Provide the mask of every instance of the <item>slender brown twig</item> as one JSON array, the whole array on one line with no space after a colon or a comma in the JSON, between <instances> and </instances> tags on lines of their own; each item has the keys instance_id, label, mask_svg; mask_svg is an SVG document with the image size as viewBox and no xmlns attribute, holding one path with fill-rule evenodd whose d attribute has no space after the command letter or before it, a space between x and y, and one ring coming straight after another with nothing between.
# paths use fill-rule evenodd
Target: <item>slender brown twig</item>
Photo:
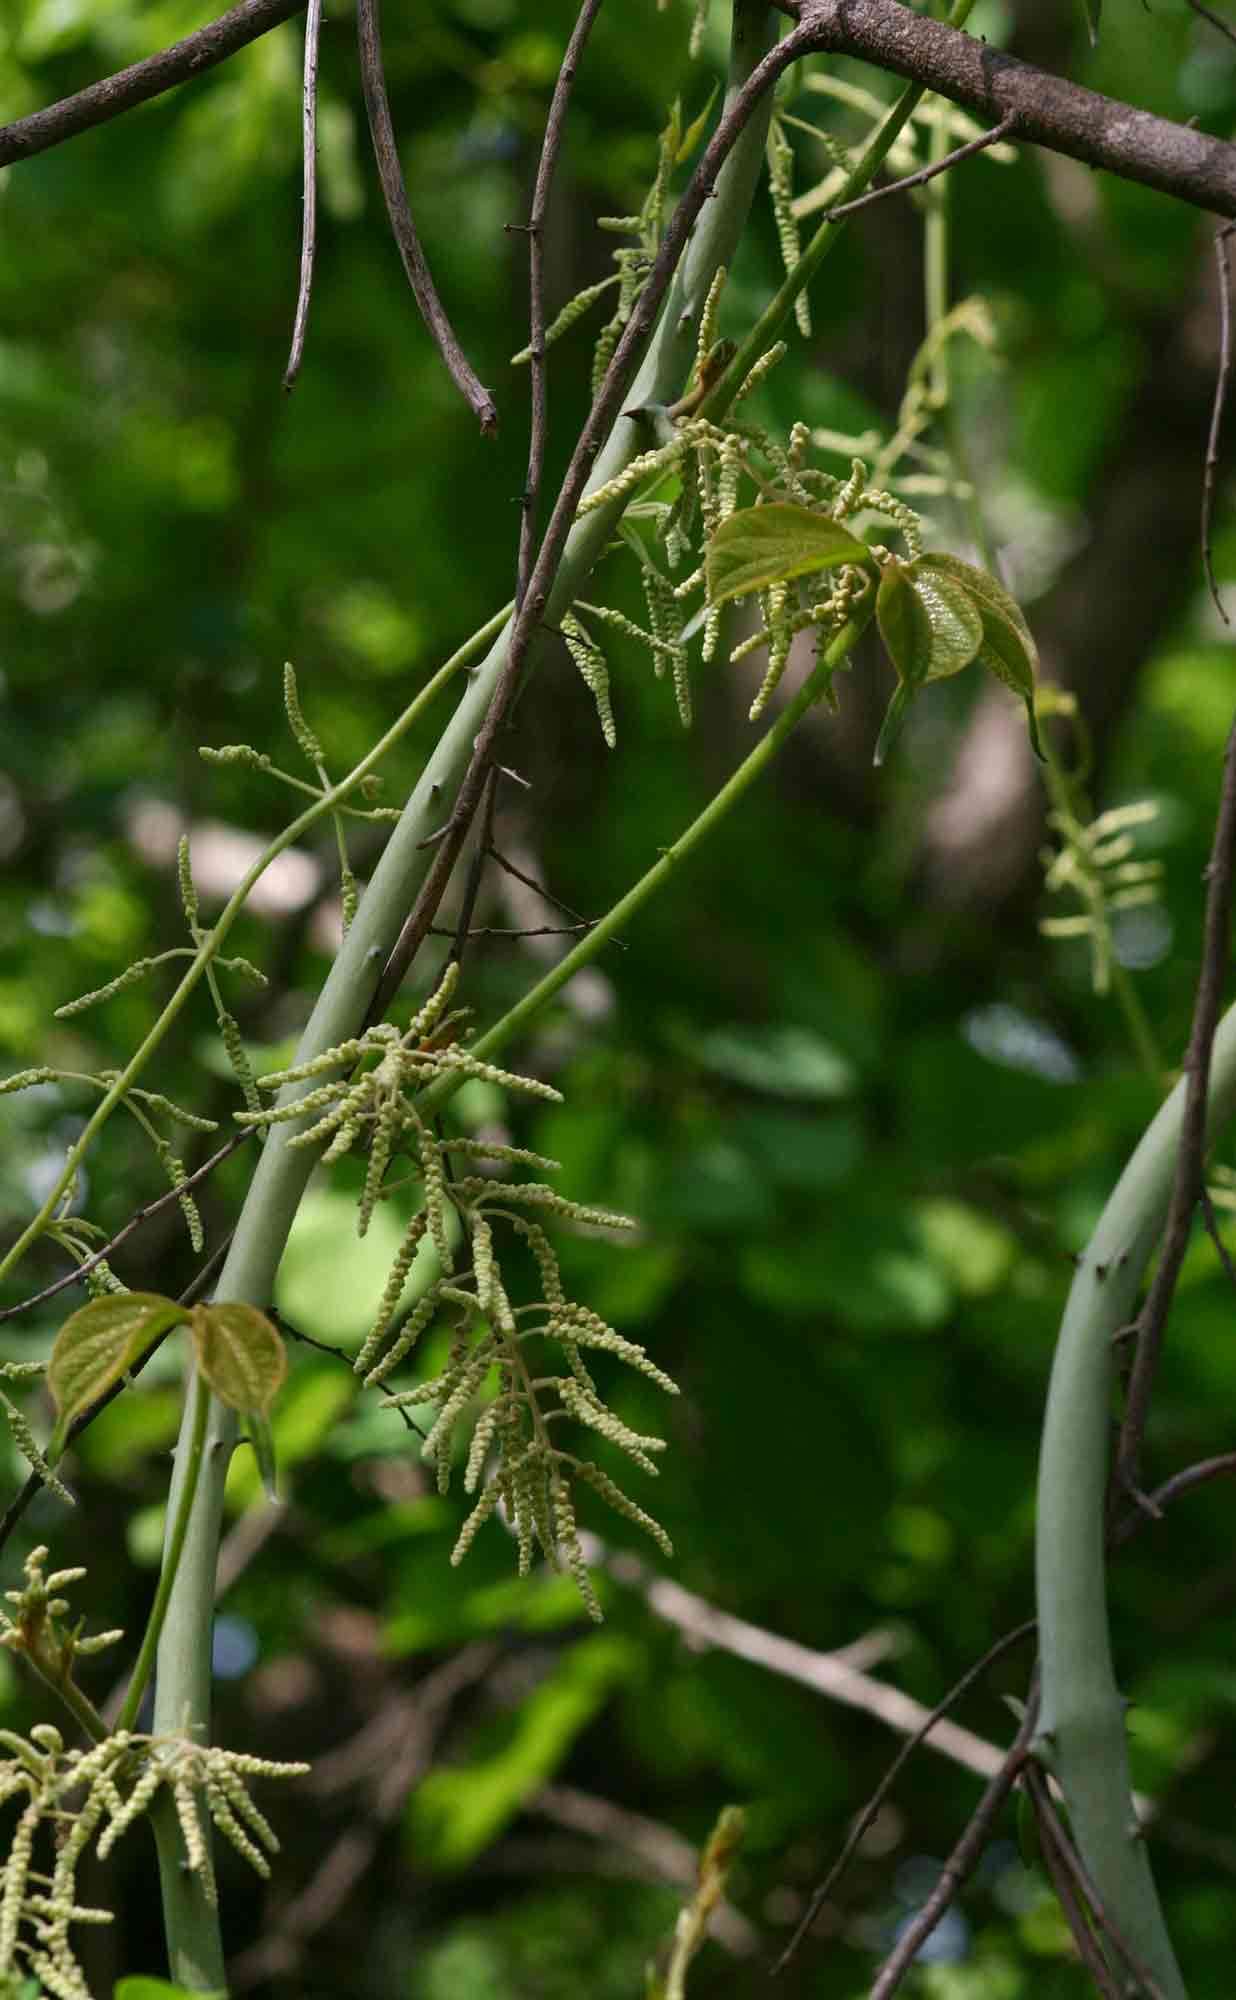
<instances>
[{"instance_id":1,"label":"slender brown twig","mask_svg":"<svg viewBox=\"0 0 1236 2000\"><path fill-rule=\"evenodd\" d=\"M467 942L472 934L472 922L484 873L486 859L492 842L498 780L497 766L491 766L487 776L480 811L480 826L461 903L448 962L462 962Z\"/></svg>"},{"instance_id":2,"label":"slender brown twig","mask_svg":"<svg viewBox=\"0 0 1236 2000\"><path fill-rule=\"evenodd\" d=\"M110 1257L137 1229L154 1216L180 1200L188 1192L208 1177L219 1164L253 1136L252 1131L243 1131L233 1135L180 1184L139 1208L110 1240L72 1269L37 1293L18 1303L0 1310L0 1323L16 1318L51 1299L74 1284L80 1282L102 1262Z\"/></svg>"},{"instance_id":3,"label":"slender brown twig","mask_svg":"<svg viewBox=\"0 0 1236 2000\"><path fill-rule=\"evenodd\" d=\"M1150 1518L1157 1518L1174 1501L1197 1487L1236 1472L1236 1451L1199 1461L1169 1478L1146 1497L1147 1506L1134 1510L1120 1522L1112 1533L1113 1546L1121 1546Z\"/></svg>"},{"instance_id":4,"label":"slender brown twig","mask_svg":"<svg viewBox=\"0 0 1236 2000\"><path fill-rule=\"evenodd\" d=\"M926 184L937 176L949 170L967 158L980 152L1014 132L1017 120L1011 113L989 130L962 145L933 163L895 181L873 189L849 202L826 211L825 219L830 223L836 223L887 198Z\"/></svg>"},{"instance_id":5,"label":"slender brown twig","mask_svg":"<svg viewBox=\"0 0 1236 2000\"><path fill-rule=\"evenodd\" d=\"M538 880L521 869L496 847L490 846L489 855L503 871L529 889L568 918L575 927L586 929L592 928L596 920L588 919L557 896ZM624 951L627 947L622 940L616 937L610 941Z\"/></svg>"},{"instance_id":6,"label":"slender brown twig","mask_svg":"<svg viewBox=\"0 0 1236 2000\"><path fill-rule=\"evenodd\" d=\"M1034 1804L1040 1831L1045 1832L1065 1872L1091 1912L1098 1931L1111 1951L1123 1964L1136 1982L1135 1992L1145 1995L1147 2000L1164 2000L1163 1989L1114 1923L1052 1800L1043 1774L1030 1759L1024 1769L1023 1780ZM1128 1991L1127 1987L1115 1986L1117 1994Z\"/></svg>"},{"instance_id":7,"label":"slender brown twig","mask_svg":"<svg viewBox=\"0 0 1236 2000\"><path fill-rule=\"evenodd\" d=\"M772 1966L773 1977L785 1971L848 1865L904 1767L935 1726L998 1660L1037 1630L1037 1620L1027 1620L1000 1639L959 1678L913 1734L908 1737L864 1807L853 1822L843 1848L826 1877L815 1890L788 1943Z\"/></svg>"},{"instance_id":8,"label":"slender brown twig","mask_svg":"<svg viewBox=\"0 0 1236 2000\"><path fill-rule=\"evenodd\" d=\"M547 431L546 352L545 347L545 231L551 187L559 155L571 90L587 40L602 0L583 0L561 65L548 112L528 222L530 350L531 420L528 466L523 496L515 605L520 607L527 590L535 553L535 535Z\"/></svg>"},{"instance_id":9,"label":"slender brown twig","mask_svg":"<svg viewBox=\"0 0 1236 2000\"><path fill-rule=\"evenodd\" d=\"M316 256L316 140L319 48L322 0L309 0L305 28L303 85L303 202L302 245L299 285L290 354L283 378L283 388L290 392L299 374L303 358Z\"/></svg>"},{"instance_id":10,"label":"slender brown twig","mask_svg":"<svg viewBox=\"0 0 1236 2000\"><path fill-rule=\"evenodd\" d=\"M1054 1838L1060 1822L1050 1807L1046 1785L1036 1780L1028 1764L1022 1780L1034 1810L1042 1858L1082 1962L1102 2000L1122 2000L1121 1990L1104 1955L1070 1869Z\"/></svg>"},{"instance_id":11,"label":"slender brown twig","mask_svg":"<svg viewBox=\"0 0 1236 2000\"><path fill-rule=\"evenodd\" d=\"M1032 1695L1014 1741L949 1856L929 1897L913 1920L907 1924L879 1970L868 2000L891 2000L924 1944L972 1871L990 1835L994 1821L1026 1764L1038 1719L1037 1692Z\"/></svg>"},{"instance_id":12,"label":"slender brown twig","mask_svg":"<svg viewBox=\"0 0 1236 2000\"><path fill-rule=\"evenodd\" d=\"M1204 19L1229 40L1236 43L1236 32L1231 23L1225 21L1200 0L1188 0L1189 5L1194 13Z\"/></svg>"},{"instance_id":13,"label":"slender brown twig","mask_svg":"<svg viewBox=\"0 0 1236 2000\"><path fill-rule=\"evenodd\" d=\"M1221 795L1209 865L1202 957L1190 1038L1184 1061L1187 1085L1175 1174L1161 1256L1141 1314L1117 1448L1112 1489L1113 1505L1125 1496L1136 1497L1140 1489L1140 1457L1151 1392L1169 1311L1203 1185L1207 1101L1211 1051L1221 1003L1229 947L1233 865L1236 858L1236 722L1229 734L1224 763Z\"/></svg>"},{"instance_id":14,"label":"slender brown twig","mask_svg":"<svg viewBox=\"0 0 1236 2000\"><path fill-rule=\"evenodd\" d=\"M499 938L513 940L546 937L579 936L594 927L587 919L580 922L558 926L510 927L487 925L472 926L467 933L468 938ZM432 925L427 935L456 939L459 935L458 927Z\"/></svg>"},{"instance_id":15,"label":"slender brown twig","mask_svg":"<svg viewBox=\"0 0 1236 2000\"><path fill-rule=\"evenodd\" d=\"M1218 283L1219 338L1219 364L1203 476L1201 519L1201 542L1203 563L1209 591L1224 624L1231 623L1223 604L1214 573L1212 555L1212 527L1214 500L1218 473L1220 440L1230 382L1232 359L1231 285L1227 243L1233 232L1233 225L1227 225L1216 230L1214 243Z\"/></svg>"},{"instance_id":16,"label":"slender brown twig","mask_svg":"<svg viewBox=\"0 0 1236 2000\"><path fill-rule=\"evenodd\" d=\"M1222 1239L1213 1201L1208 1188L1203 1184L1200 1201L1204 1224L1229 1282L1236 1288L1236 1264Z\"/></svg>"},{"instance_id":17,"label":"slender brown twig","mask_svg":"<svg viewBox=\"0 0 1236 2000\"><path fill-rule=\"evenodd\" d=\"M417 306L453 381L472 410L485 436L496 434L498 424L497 408L489 391L483 386L466 358L438 296L415 229L399 159L387 94L381 44L378 0L357 0L357 23L362 85L378 171L393 233Z\"/></svg>"}]
</instances>

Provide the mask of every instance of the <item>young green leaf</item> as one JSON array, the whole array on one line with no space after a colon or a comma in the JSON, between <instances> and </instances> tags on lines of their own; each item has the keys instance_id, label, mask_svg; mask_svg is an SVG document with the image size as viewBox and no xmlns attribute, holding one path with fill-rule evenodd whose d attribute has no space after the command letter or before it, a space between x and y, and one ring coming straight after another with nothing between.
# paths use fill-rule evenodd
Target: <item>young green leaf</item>
<instances>
[{"instance_id":1,"label":"young green leaf","mask_svg":"<svg viewBox=\"0 0 1236 2000\"><path fill-rule=\"evenodd\" d=\"M255 1307L239 1303L217 1303L193 1308L191 1329L197 1365L213 1392L230 1407L265 1418L287 1372L285 1344L268 1318Z\"/></svg>"},{"instance_id":2,"label":"young green leaf","mask_svg":"<svg viewBox=\"0 0 1236 2000\"><path fill-rule=\"evenodd\" d=\"M95 1299L71 1315L57 1335L48 1365L47 1380L59 1417L49 1453L58 1452L73 1419L99 1399L149 1348L164 1331L190 1318L188 1310L163 1295L133 1292Z\"/></svg>"},{"instance_id":3,"label":"young green leaf","mask_svg":"<svg viewBox=\"0 0 1236 2000\"><path fill-rule=\"evenodd\" d=\"M724 520L709 544L706 561L709 603L718 604L800 576L848 564L871 566L874 559L868 546L828 516L800 506L778 503L739 511Z\"/></svg>"},{"instance_id":4,"label":"young green leaf","mask_svg":"<svg viewBox=\"0 0 1236 2000\"><path fill-rule=\"evenodd\" d=\"M1037 757L1044 757L1037 726L1034 696L1038 657L1034 638L1018 604L997 580L987 572L942 552L922 558L939 576L964 587L977 608L982 624L982 638L977 656L980 663L1020 697L1026 706L1031 743Z\"/></svg>"}]
</instances>

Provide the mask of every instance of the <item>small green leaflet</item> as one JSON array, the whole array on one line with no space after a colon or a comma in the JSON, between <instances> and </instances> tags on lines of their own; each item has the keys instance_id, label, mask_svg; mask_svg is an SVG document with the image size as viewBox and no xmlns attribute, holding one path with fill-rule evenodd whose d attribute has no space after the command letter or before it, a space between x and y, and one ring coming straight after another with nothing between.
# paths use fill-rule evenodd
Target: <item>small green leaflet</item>
<instances>
[{"instance_id":1,"label":"small green leaflet","mask_svg":"<svg viewBox=\"0 0 1236 2000\"><path fill-rule=\"evenodd\" d=\"M132 1292L93 1300L70 1316L56 1337L48 1365L47 1382L57 1409L58 1422L47 1452L57 1457L73 1419L96 1401L139 1360L165 1331L189 1318L188 1310L162 1295Z\"/></svg>"},{"instance_id":2,"label":"small green leaflet","mask_svg":"<svg viewBox=\"0 0 1236 2000\"><path fill-rule=\"evenodd\" d=\"M927 683L960 672L975 659L1021 697L1027 709L1031 741L1037 755L1042 756L1034 709L1034 680L1038 657L1032 636L1018 606L993 576L948 554L934 552L906 563L891 558L884 566L877 598L877 622L899 681L881 729L873 761L881 765L893 744L914 691Z\"/></svg>"},{"instance_id":3,"label":"small green leaflet","mask_svg":"<svg viewBox=\"0 0 1236 2000\"><path fill-rule=\"evenodd\" d=\"M239 1303L217 1303L193 1308L190 1325L195 1355L200 1373L216 1396L230 1407L265 1419L287 1372L286 1346L266 1315L253 1306Z\"/></svg>"},{"instance_id":4,"label":"small green leaflet","mask_svg":"<svg viewBox=\"0 0 1236 2000\"><path fill-rule=\"evenodd\" d=\"M738 511L723 521L709 545L706 559L709 603L718 604L797 577L852 563L870 567L874 560L869 547L828 516L800 506L778 503Z\"/></svg>"}]
</instances>

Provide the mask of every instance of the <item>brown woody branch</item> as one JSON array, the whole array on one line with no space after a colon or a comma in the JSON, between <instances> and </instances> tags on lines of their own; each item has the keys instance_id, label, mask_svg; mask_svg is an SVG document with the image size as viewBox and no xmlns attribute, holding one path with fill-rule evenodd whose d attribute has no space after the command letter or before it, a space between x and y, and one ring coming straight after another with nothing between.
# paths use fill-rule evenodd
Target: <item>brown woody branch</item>
<instances>
[{"instance_id":1,"label":"brown woody branch","mask_svg":"<svg viewBox=\"0 0 1236 2000\"><path fill-rule=\"evenodd\" d=\"M304 10L306 0L244 0L212 22L165 49L50 106L0 128L0 165L7 165L49 149L213 67L266 32Z\"/></svg>"},{"instance_id":2,"label":"brown woody branch","mask_svg":"<svg viewBox=\"0 0 1236 2000\"><path fill-rule=\"evenodd\" d=\"M857 57L923 85L976 113L989 126L1010 118L1009 134L1146 185L1226 217L1236 217L1236 145L1153 115L1054 76L925 15L915 14L896 0L818 0L803 7L800 19L813 49Z\"/></svg>"},{"instance_id":3,"label":"brown woody branch","mask_svg":"<svg viewBox=\"0 0 1236 2000\"><path fill-rule=\"evenodd\" d=\"M852 56L921 83L993 124L1011 117L1011 135L1157 189L1226 218L1236 218L1236 145L1157 117L1054 76L892 0L805 0L790 38L799 54L824 51ZM303 8L305 0L243 0L241 5L172 47L39 112L0 128L0 166L49 148L201 72Z\"/></svg>"}]
</instances>

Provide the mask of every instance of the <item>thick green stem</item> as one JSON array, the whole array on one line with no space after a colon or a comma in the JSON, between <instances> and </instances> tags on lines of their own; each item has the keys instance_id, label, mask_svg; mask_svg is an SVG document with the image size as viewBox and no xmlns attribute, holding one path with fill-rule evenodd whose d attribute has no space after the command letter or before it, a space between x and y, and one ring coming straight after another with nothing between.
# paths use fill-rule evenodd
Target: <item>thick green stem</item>
<instances>
[{"instance_id":1,"label":"thick green stem","mask_svg":"<svg viewBox=\"0 0 1236 2000\"><path fill-rule=\"evenodd\" d=\"M186 1408L186 1420L189 1426L189 1449L155 1597L124 1701L116 1722L116 1730L131 1730L135 1727L142 1699L154 1668L156 1653L184 1546L204 1452L210 1398L207 1388L195 1366L192 1371Z\"/></svg>"},{"instance_id":2,"label":"thick green stem","mask_svg":"<svg viewBox=\"0 0 1236 2000\"><path fill-rule=\"evenodd\" d=\"M1143 1271L1164 1226L1173 1182L1186 1089L1183 1079L1170 1094L1132 1156L1104 1211L1074 1279L1058 1342L1047 1402L1039 1472L1036 1564L1042 1674L1040 1748L1064 1791L1076 1844L1114 1925L1153 1974L1166 2000L1185 2000L1185 1988L1165 1926L1142 1838L1137 1831L1128 1764L1124 1708L1113 1669L1106 1600L1105 1527L1115 1336L1131 1320ZM1220 1023L1211 1060L1207 1134L1213 1136L1236 1111L1236 1007Z\"/></svg>"},{"instance_id":3,"label":"thick green stem","mask_svg":"<svg viewBox=\"0 0 1236 2000\"><path fill-rule=\"evenodd\" d=\"M299 1044L296 1061L308 1060L357 1032L399 931L430 864L424 840L439 829L468 761L506 658L505 631L476 672L429 760L377 867ZM235 1417L212 1399L202 1469L158 1654L155 1730L210 1726L210 1649L215 1570L227 1466L236 1437ZM772 98L768 99L738 137L690 241L629 399L632 406L671 402L680 391L693 361L697 322L716 269L730 262L741 236L762 164ZM314 1161L306 1150L288 1151L296 1124L280 1124L269 1131L218 1285L219 1297L264 1306L269 1303L280 1258ZM218 1922L195 1877L185 1875L173 1822L164 1814L155 1822L170 1960L174 1976L195 1991L220 1986L223 1962ZM550 623L568 606L610 538L622 502L587 515L573 530L545 616ZM736 0L727 102L731 101L769 47L776 16L758 0ZM590 491L614 478L646 442L638 425L620 418L595 466ZM191 1421L186 1409L172 1485L171 1518L175 1518L190 1453ZM307 1084L283 1092L281 1104L304 1094Z\"/></svg>"}]
</instances>

